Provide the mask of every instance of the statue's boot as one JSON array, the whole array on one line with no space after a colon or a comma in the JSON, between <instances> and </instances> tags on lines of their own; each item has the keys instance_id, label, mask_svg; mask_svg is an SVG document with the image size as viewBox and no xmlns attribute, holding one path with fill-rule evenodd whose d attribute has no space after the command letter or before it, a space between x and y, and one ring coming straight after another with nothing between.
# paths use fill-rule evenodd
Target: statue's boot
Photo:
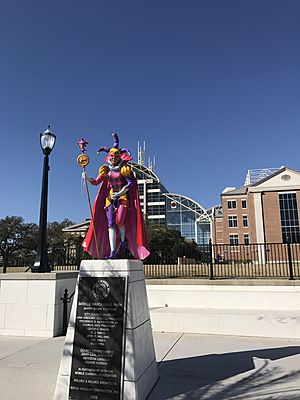
<instances>
[{"instance_id":1,"label":"statue's boot","mask_svg":"<svg viewBox=\"0 0 300 400\"><path fill-rule=\"evenodd\" d=\"M112 250L109 255L110 256L105 257L105 259L114 259L116 257L117 253L115 250Z\"/></svg>"},{"instance_id":2,"label":"statue's boot","mask_svg":"<svg viewBox=\"0 0 300 400\"><path fill-rule=\"evenodd\" d=\"M104 259L111 259L115 258L117 253L116 250L116 228L115 226L113 227L109 227L108 230L109 240L110 248L110 252L109 256Z\"/></svg>"},{"instance_id":3,"label":"statue's boot","mask_svg":"<svg viewBox=\"0 0 300 400\"><path fill-rule=\"evenodd\" d=\"M119 245L117 253L122 253L126 251L127 249L127 243L125 239L124 241L120 242L120 245Z\"/></svg>"},{"instance_id":4,"label":"statue's boot","mask_svg":"<svg viewBox=\"0 0 300 400\"><path fill-rule=\"evenodd\" d=\"M126 251L127 249L127 243L125 235L125 227L123 226L119 226L119 230L120 236L121 241L117 251L117 253L122 253Z\"/></svg>"}]
</instances>

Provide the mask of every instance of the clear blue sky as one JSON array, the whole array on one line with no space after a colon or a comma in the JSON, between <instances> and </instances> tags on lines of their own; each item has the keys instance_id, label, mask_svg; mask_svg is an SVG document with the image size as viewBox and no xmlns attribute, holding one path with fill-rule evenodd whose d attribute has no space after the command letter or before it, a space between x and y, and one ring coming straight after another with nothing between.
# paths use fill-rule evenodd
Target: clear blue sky
<instances>
[{"instance_id":1,"label":"clear blue sky","mask_svg":"<svg viewBox=\"0 0 300 400\"><path fill-rule=\"evenodd\" d=\"M0 96L1 174L0 218L10 215L20 215L28 222L38 222L43 155L39 146L39 133L49 125L58 138L50 159L48 220L52 221L67 218L79 223L90 215L86 199L81 193L81 171L75 160L80 150L74 144L82 136L90 142L88 153L91 157L87 175L95 177L104 157L95 155L99 146L112 146L111 131L119 132L121 145L131 149L136 159L137 142L146 140L148 155L155 155L157 162L156 172L170 192L180 193L190 197L207 207L217 204L223 187L242 185L248 168L289 166L300 171L300 1L296 0L104 0L0 0ZM93 188L92 197L97 193Z\"/></svg>"}]
</instances>

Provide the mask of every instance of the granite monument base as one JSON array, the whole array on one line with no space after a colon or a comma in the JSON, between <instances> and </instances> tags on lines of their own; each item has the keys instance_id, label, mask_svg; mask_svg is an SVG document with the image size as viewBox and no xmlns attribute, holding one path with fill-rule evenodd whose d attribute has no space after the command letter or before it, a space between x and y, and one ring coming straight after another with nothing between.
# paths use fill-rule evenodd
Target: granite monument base
<instances>
[{"instance_id":1,"label":"granite monument base","mask_svg":"<svg viewBox=\"0 0 300 400\"><path fill-rule=\"evenodd\" d=\"M145 400L158 379L158 375L146 290L142 261L136 260L87 260L82 261L76 287L73 304L54 396L54 400Z\"/></svg>"}]
</instances>

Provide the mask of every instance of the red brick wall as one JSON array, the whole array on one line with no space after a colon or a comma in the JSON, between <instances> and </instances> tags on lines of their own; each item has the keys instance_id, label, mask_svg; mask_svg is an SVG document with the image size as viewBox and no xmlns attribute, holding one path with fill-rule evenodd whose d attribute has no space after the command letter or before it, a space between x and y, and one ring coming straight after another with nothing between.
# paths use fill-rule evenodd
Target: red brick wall
<instances>
[{"instance_id":1,"label":"red brick wall","mask_svg":"<svg viewBox=\"0 0 300 400\"><path fill-rule=\"evenodd\" d=\"M221 196L221 199L223 211L223 218L215 218L213 225L214 233L214 243L219 244L224 244L229 243L229 234L238 234L240 244L244 244L244 234L247 233L250 237L250 243L253 244L257 243L254 201L254 192L241 195L225 195ZM261 192L264 231L266 243L282 243L281 222L280 216L279 195L280 192ZM229 228L228 219L228 215L236 215L238 220L238 227ZM236 209L228 209L227 200L236 200L237 205ZM299 221L300 221L300 190L296 191ZM243 215L248 215L248 227L243 227ZM242 209L242 199L247 200L247 209Z\"/></svg>"},{"instance_id":2,"label":"red brick wall","mask_svg":"<svg viewBox=\"0 0 300 400\"><path fill-rule=\"evenodd\" d=\"M223 237L223 217L218 217L214 219L214 241L212 241L216 244L220 244L223 243L224 238Z\"/></svg>"},{"instance_id":3,"label":"red brick wall","mask_svg":"<svg viewBox=\"0 0 300 400\"><path fill-rule=\"evenodd\" d=\"M282 243L281 222L280 216L279 197L278 192L264 192L262 195L263 217L264 222L265 242L268 243Z\"/></svg>"},{"instance_id":4,"label":"red brick wall","mask_svg":"<svg viewBox=\"0 0 300 400\"><path fill-rule=\"evenodd\" d=\"M257 243L256 229L255 216L254 200L254 196L253 193L248 193L247 197L248 203L247 202L248 206L249 223L250 243Z\"/></svg>"},{"instance_id":5,"label":"red brick wall","mask_svg":"<svg viewBox=\"0 0 300 400\"><path fill-rule=\"evenodd\" d=\"M250 240L252 244L255 237L255 223L253 224L253 199L249 198L247 194L242 195L230 196L222 196L223 218L223 243L229 243L230 234L238 234L240 244L244 244L244 234L249 234ZM237 216L238 226L236 227L229 227L228 216L233 215ZM228 209L228 200L236 200L236 209ZM243 227L243 215L248 215L248 227ZM243 209L242 206L242 200L247 200L247 208ZM253 227L254 225L254 235L253 232Z\"/></svg>"}]
</instances>

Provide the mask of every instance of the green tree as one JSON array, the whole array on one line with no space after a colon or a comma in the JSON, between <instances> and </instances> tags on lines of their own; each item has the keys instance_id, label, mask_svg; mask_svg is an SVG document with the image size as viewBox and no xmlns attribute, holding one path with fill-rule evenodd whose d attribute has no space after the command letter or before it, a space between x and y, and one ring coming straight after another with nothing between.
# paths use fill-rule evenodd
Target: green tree
<instances>
[{"instance_id":1,"label":"green tree","mask_svg":"<svg viewBox=\"0 0 300 400\"><path fill-rule=\"evenodd\" d=\"M63 232L63 229L69 226L74 224L74 222L73 222L68 219L64 219L61 223L56 221L48 223L48 248L51 249L60 247L64 247L65 243L67 242L76 240L74 236Z\"/></svg>"},{"instance_id":2,"label":"green tree","mask_svg":"<svg viewBox=\"0 0 300 400\"><path fill-rule=\"evenodd\" d=\"M163 245L166 246L172 246L175 244L184 242L184 238L183 238L178 230L172 229L167 228L165 225L157 224L148 224L147 229L150 246L154 247Z\"/></svg>"},{"instance_id":3,"label":"green tree","mask_svg":"<svg viewBox=\"0 0 300 400\"><path fill-rule=\"evenodd\" d=\"M3 269L3 273L6 273L9 262L15 259L24 255L32 255L32 252L34 252L36 247L37 231L37 226L34 224L25 224L23 218L19 216L8 216L0 220L0 254L2 258Z\"/></svg>"},{"instance_id":4,"label":"green tree","mask_svg":"<svg viewBox=\"0 0 300 400\"><path fill-rule=\"evenodd\" d=\"M82 250L81 243L83 238L79 236L70 234L63 232L63 229L75 223L66 218L62 222L55 221L48 224L48 258L50 265L66 265L69 263L79 263L80 259L82 255Z\"/></svg>"},{"instance_id":5,"label":"green tree","mask_svg":"<svg viewBox=\"0 0 300 400\"><path fill-rule=\"evenodd\" d=\"M147 229L150 248L150 256L148 259L149 262L158 263L173 263L177 262L177 257L181 255L183 247L187 245L187 243L178 230L168 228L164 225L156 224L147 224Z\"/></svg>"},{"instance_id":6,"label":"green tree","mask_svg":"<svg viewBox=\"0 0 300 400\"><path fill-rule=\"evenodd\" d=\"M147 229L150 248L150 256L146 261L156 263L177 263L177 257L185 257L197 260L203 259L203 251L201 251L196 242L192 240L186 240L178 230L168 228L167 226L158 224L147 224Z\"/></svg>"},{"instance_id":7,"label":"green tree","mask_svg":"<svg viewBox=\"0 0 300 400\"><path fill-rule=\"evenodd\" d=\"M24 224L24 228L25 234L20 247L16 254L17 261L20 260L22 261L24 265L30 265L34 263L36 256L37 245L38 233L38 225L33 223L26 223L28 224Z\"/></svg>"}]
</instances>

